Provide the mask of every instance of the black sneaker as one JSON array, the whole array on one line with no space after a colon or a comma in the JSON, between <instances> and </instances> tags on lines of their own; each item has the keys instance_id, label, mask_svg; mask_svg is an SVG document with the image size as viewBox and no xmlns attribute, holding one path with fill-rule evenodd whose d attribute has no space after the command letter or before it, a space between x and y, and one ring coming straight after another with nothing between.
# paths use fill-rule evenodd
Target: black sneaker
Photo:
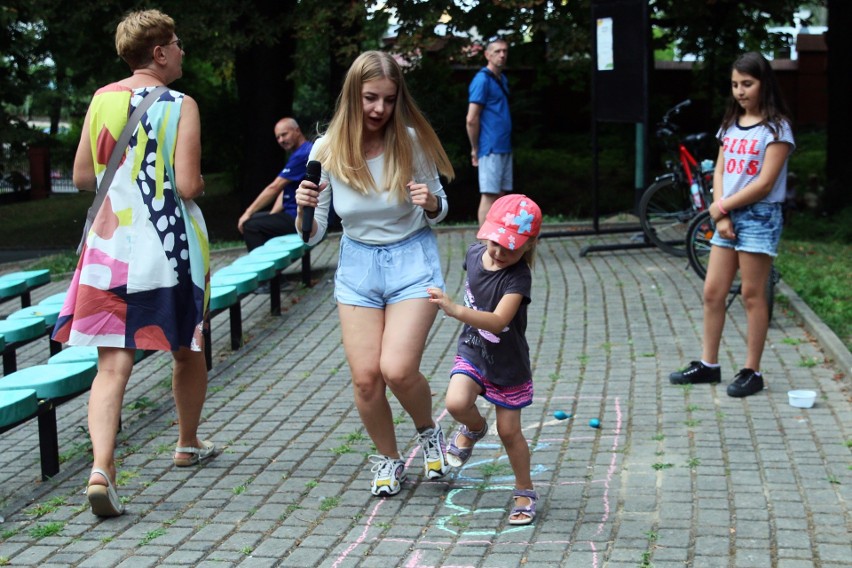
<instances>
[{"instance_id":1,"label":"black sneaker","mask_svg":"<svg viewBox=\"0 0 852 568\"><path fill-rule=\"evenodd\" d=\"M670 374L670 382L677 385L688 384L717 383L721 382L721 376L720 367L711 368L698 361L692 361L687 368L681 371L674 372Z\"/></svg>"},{"instance_id":2,"label":"black sneaker","mask_svg":"<svg viewBox=\"0 0 852 568\"><path fill-rule=\"evenodd\" d=\"M744 368L735 376L734 381L726 387L728 396L739 398L749 396L757 393L764 389L764 382L762 376L755 373L752 369Z\"/></svg>"}]
</instances>

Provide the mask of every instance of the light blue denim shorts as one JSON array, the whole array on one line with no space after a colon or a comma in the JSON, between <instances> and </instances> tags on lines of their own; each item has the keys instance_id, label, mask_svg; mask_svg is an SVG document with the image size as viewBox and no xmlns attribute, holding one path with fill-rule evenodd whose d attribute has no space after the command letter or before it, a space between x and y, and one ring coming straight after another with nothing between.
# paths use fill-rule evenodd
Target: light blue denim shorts
<instances>
[{"instance_id":1,"label":"light blue denim shorts","mask_svg":"<svg viewBox=\"0 0 852 568\"><path fill-rule=\"evenodd\" d=\"M335 275L335 299L340 304L383 309L387 305L410 299L430 297L426 291L428 287L445 288L436 236L430 228L426 227L399 242L385 245L371 245L358 242L345 236L341 238L338 265Z\"/></svg>"},{"instance_id":2,"label":"light blue denim shorts","mask_svg":"<svg viewBox=\"0 0 852 568\"><path fill-rule=\"evenodd\" d=\"M492 153L478 158L478 177L480 193L493 194L498 194L503 191L510 192L513 190L513 162L511 153Z\"/></svg>"},{"instance_id":3,"label":"light blue denim shorts","mask_svg":"<svg viewBox=\"0 0 852 568\"><path fill-rule=\"evenodd\" d=\"M735 239L725 239L715 233L710 241L712 245L732 249L742 252L765 254L776 258L783 223L781 203L774 203L758 202L730 212L730 216L734 226Z\"/></svg>"}]
</instances>

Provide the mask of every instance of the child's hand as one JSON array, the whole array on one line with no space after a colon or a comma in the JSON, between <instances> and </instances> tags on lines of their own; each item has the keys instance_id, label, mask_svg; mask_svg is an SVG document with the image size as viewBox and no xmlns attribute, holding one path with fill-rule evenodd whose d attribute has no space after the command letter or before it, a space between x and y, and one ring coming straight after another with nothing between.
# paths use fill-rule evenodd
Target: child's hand
<instances>
[{"instance_id":1,"label":"child's hand","mask_svg":"<svg viewBox=\"0 0 852 568\"><path fill-rule=\"evenodd\" d=\"M729 216L724 216L726 217L721 218L716 225L716 229L720 236L726 239L731 240L736 238L732 221Z\"/></svg>"},{"instance_id":2,"label":"child's hand","mask_svg":"<svg viewBox=\"0 0 852 568\"><path fill-rule=\"evenodd\" d=\"M450 298L440 289L431 287L426 289L430 297L429 301L438 305L443 311L449 315L451 315L449 312L454 304Z\"/></svg>"}]
</instances>

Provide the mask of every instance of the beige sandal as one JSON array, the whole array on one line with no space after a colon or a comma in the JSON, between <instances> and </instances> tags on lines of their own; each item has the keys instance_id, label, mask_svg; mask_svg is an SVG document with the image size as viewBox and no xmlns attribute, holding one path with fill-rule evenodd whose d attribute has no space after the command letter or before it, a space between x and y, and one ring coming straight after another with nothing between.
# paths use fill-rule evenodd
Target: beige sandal
<instances>
[{"instance_id":1,"label":"beige sandal","mask_svg":"<svg viewBox=\"0 0 852 568\"><path fill-rule=\"evenodd\" d=\"M207 459L215 456L216 451L215 444L209 441L201 441L201 448L191 447L176 447L175 453L183 453L190 454L190 457L180 457L174 456L173 461L176 467L190 467L198 464Z\"/></svg>"},{"instance_id":2,"label":"beige sandal","mask_svg":"<svg viewBox=\"0 0 852 568\"><path fill-rule=\"evenodd\" d=\"M111 517L123 515L124 507L119 498L110 478L106 472L99 468L93 468L91 473L101 475L106 481L108 485L88 485L86 493L93 514L100 517Z\"/></svg>"}]
</instances>

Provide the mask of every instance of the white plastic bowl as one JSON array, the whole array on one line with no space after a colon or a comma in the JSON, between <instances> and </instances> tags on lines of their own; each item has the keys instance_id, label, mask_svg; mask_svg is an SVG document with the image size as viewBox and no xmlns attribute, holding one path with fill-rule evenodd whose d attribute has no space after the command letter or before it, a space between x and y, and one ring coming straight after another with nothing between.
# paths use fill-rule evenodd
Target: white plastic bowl
<instances>
[{"instance_id":1,"label":"white plastic bowl","mask_svg":"<svg viewBox=\"0 0 852 568\"><path fill-rule=\"evenodd\" d=\"M801 408L811 408L814 404L817 392L810 390L792 390L788 392L789 404L794 407Z\"/></svg>"}]
</instances>

